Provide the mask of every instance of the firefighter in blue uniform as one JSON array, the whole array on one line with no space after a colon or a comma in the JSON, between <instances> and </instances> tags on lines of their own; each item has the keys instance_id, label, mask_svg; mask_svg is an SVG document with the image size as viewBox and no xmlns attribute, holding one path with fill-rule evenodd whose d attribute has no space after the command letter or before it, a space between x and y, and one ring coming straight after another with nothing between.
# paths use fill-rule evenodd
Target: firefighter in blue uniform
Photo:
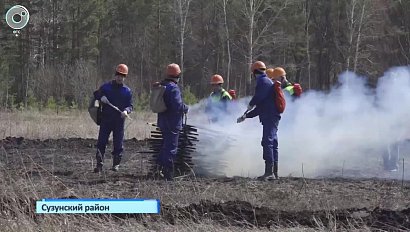
<instances>
[{"instance_id":1,"label":"firefighter in blue uniform","mask_svg":"<svg viewBox=\"0 0 410 232\"><path fill-rule=\"evenodd\" d=\"M120 64L116 67L114 80L108 82L102 85L94 94L95 99L99 100L103 103L102 116L99 131L96 156L97 164L94 170L97 173L102 171L104 160L104 155L111 131L113 134L113 149L112 154L113 160L112 171L118 171L122 156L123 151L124 127L125 119L129 113L130 114L133 109L132 98L132 93L129 87L124 84L125 79L128 74L128 67L124 64ZM115 106L119 109L114 109Z\"/></svg>"},{"instance_id":2,"label":"firefighter in blue uniform","mask_svg":"<svg viewBox=\"0 0 410 232\"><path fill-rule=\"evenodd\" d=\"M157 164L166 180L173 180L174 174L174 160L176 159L178 146L179 133L182 128L183 117L188 111L188 106L183 103L181 92L179 87L177 84L179 80L181 72L179 65L173 63L168 65L166 70L167 76L160 84L166 87L163 97L167 110L158 114L157 122L163 137L163 143L157 160Z\"/></svg>"},{"instance_id":3,"label":"firefighter in blue uniform","mask_svg":"<svg viewBox=\"0 0 410 232\"><path fill-rule=\"evenodd\" d=\"M206 106L205 111L207 113L210 122L217 122L219 117L220 117L226 114L228 109L228 104L232 99L231 95L221 86L224 82L224 81L221 75L216 74L211 77L211 81L210 84L212 85L213 91L210 95Z\"/></svg>"},{"instance_id":4,"label":"firefighter in blue uniform","mask_svg":"<svg viewBox=\"0 0 410 232\"><path fill-rule=\"evenodd\" d=\"M252 118L258 116L263 127L263 135L261 143L263 150L263 158L265 162L265 171L263 175L258 177L259 180L265 180L278 179L278 139L277 135L278 127L281 116L275 104L275 94L272 80L268 78L265 72L266 71L266 67L264 63L260 61L257 61L251 65L252 74L256 79L255 93L248 105L247 113L237 119L238 124L248 118Z\"/></svg>"}]
</instances>

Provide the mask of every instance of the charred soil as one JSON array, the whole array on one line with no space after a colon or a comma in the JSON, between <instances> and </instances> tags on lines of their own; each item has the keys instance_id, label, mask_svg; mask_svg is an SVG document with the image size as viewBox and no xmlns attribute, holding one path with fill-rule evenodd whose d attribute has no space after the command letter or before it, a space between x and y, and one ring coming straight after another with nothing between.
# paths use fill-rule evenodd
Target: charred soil
<instances>
[{"instance_id":1,"label":"charred soil","mask_svg":"<svg viewBox=\"0 0 410 232\"><path fill-rule=\"evenodd\" d=\"M147 150L147 141L133 139L125 141L126 152L119 172L110 171L111 164L110 153L111 147L107 147L106 164L102 173L97 174L93 173L96 140L77 138L39 141L10 137L0 141L0 159L2 192L0 201L1 217L12 217L14 212L10 204L20 209L35 222L41 221L42 216L34 214L34 201L44 198L155 198L161 200L161 215L132 215L118 214L109 216L112 220L135 219L146 227L151 223L161 221L171 225L183 224L187 222L198 223L205 221L210 221L227 228L291 228L295 227L343 229L362 228L388 230L410 230L410 183L399 180L330 178L310 179L288 177L275 181L261 182L253 179L240 177L226 178L194 177L177 178L174 182L148 179L146 175L150 168L150 154L140 153Z\"/></svg>"}]
</instances>

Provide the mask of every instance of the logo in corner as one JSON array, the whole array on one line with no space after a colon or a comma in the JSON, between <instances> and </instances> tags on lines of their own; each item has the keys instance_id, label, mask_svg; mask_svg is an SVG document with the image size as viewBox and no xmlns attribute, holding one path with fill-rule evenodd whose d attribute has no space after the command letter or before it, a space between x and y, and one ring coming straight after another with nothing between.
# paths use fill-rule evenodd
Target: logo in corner
<instances>
[{"instance_id":1,"label":"logo in corner","mask_svg":"<svg viewBox=\"0 0 410 232\"><path fill-rule=\"evenodd\" d=\"M23 6L19 5L15 5L8 10L6 14L6 22L11 29L18 30L23 29L28 24L30 15L29 16L29 11Z\"/></svg>"}]
</instances>

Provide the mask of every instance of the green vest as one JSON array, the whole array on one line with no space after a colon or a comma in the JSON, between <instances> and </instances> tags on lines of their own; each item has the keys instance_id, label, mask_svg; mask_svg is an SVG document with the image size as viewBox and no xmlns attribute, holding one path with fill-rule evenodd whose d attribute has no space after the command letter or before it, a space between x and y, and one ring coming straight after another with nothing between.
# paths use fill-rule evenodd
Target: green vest
<instances>
[{"instance_id":1,"label":"green vest","mask_svg":"<svg viewBox=\"0 0 410 232\"><path fill-rule=\"evenodd\" d=\"M223 98L227 98L228 100L232 100L232 98L228 92L224 89L221 89L221 92L216 92L218 93L212 92L210 96L213 103L214 102L220 102Z\"/></svg>"},{"instance_id":2,"label":"green vest","mask_svg":"<svg viewBox=\"0 0 410 232\"><path fill-rule=\"evenodd\" d=\"M294 89L293 85L288 85L290 86L287 86L283 89L286 91L287 91L292 97L294 93Z\"/></svg>"}]
</instances>

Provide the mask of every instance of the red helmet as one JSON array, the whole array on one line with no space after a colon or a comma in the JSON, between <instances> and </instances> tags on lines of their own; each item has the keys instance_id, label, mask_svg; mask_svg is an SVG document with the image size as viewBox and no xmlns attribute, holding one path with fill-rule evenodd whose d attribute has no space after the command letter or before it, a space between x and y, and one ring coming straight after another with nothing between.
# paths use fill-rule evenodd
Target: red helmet
<instances>
[{"instance_id":1,"label":"red helmet","mask_svg":"<svg viewBox=\"0 0 410 232\"><path fill-rule=\"evenodd\" d=\"M167 66L167 71L166 71L168 76L177 77L180 75L181 71L181 70L178 64L172 63Z\"/></svg>"},{"instance_id":2,"label":"red helmet","mask_svg":"<svg viewBox=\"0 0 410 232\"><path fill-rule=\"evenodd\" d=\"M118 66L117 64L116 71L116 72L121 74L126 75L128 74L128 69L127 65L123 64L119 64Z\"/></svg>"},{"instance_id":3,"label":"red helmet","mask_svg":"<svg viewBox=\"0 0 410 232\"><path fill-rule=\"evenodd\" d=\"M224 83L224 81L221 75L216 74L211 77L211 82L209 83L214 84L220 84Z\"/></svg>"}]
</instances>

